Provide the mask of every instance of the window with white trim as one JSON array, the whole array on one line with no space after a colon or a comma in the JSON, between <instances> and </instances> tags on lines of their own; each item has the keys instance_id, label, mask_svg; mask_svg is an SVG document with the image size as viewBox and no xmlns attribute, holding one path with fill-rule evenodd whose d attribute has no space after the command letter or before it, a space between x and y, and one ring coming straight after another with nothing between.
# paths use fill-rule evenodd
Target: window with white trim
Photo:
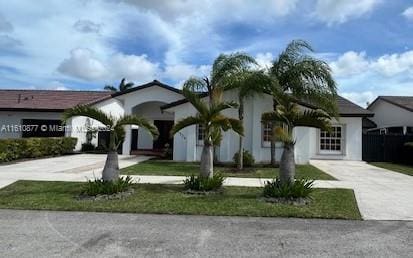
<instances>
[{"instance_id":1,"label":"window with white trim","mask_svg":"<svg viewBox=\"0 0 413 258\"><path fill-rule=\"evenodd\" d=\"M320 141L319 145L320 153L334 153L341 154L343 151L343 126L337 125L336 126L332 126L332 128L330 132L328 131L320 130L320 135L319 139Z\"/></svg>"},{"instance_id":2,"label":"window with white trim","mask_svg":"<svg viewBox=\"0 0 413 258\"><path fill-rule=\"evenodd\" d=\"M203 125L198 124L197 127L197 144L199 145L203 145L203 144L205 137L205 130Z\"/></svg>"},{"instance_id":3,"label":"window with white trim","mask_svg":"<svg viewBox=\"0 0 413 258\"><path fill-rule=\"evenodd\" d=\"M267 122L266 122L262 124L262 142L265 143L269 143L271 142L272 132L272 127L271 123Z\"/></svg>"}]
</instances>

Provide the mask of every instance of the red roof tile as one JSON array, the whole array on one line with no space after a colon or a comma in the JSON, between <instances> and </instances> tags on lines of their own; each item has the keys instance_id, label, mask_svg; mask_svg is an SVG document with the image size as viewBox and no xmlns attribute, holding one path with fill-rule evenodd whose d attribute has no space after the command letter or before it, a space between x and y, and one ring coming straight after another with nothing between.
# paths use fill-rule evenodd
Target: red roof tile
<instances>
[{"instance_id":1,"label":"red roof tile","mask_svg":"<svg viewBox=\"0 0 413 258\"><path fill-rule=\"evenodd\" d=\"M68 91L46 90L0 90L0 110L42 110L46 111L49 110L58 111L73 107L79 104L91 104L111 97L111 92L105 91Z\"/></svg>"}]
</instances>

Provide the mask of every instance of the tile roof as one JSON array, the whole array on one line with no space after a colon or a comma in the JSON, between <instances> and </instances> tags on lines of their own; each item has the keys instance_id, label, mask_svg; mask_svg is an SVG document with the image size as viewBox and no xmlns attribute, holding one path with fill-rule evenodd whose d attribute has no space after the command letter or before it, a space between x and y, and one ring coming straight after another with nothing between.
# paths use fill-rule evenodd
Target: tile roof
<instances>
[{"instance_id":1,"label":"tile roof","mask_svg":"<svg viewBox=\"0 0 413 258\"><path fill-rule=\"evenodd\" d=\"M105 91L68 91L46 90L0 90L0 110L43 111L62 111L80 104L90 104L98 102L111 97L111 92Z\"/></svg>"},{"instance_id":2,"label":"tile roof","mask_svg":"<svg viewBox=\"0 0 413 258\"><path fill-rule=\"evenodd\" d=\"M368 109L379 99L387 102L413 112L413 97L411 96L379 96L369 105Z\"/></svg>"}]
</instances>

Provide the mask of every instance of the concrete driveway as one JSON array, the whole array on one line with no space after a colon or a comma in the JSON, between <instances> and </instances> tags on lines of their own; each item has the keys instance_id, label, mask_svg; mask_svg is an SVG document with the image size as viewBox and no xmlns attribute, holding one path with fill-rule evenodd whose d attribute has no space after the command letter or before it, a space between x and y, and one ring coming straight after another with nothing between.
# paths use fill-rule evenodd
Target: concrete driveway
<instances>
[{"instance_id":1,"label":"concrete driveway","mask_svg":"<svg viewBox=\"0 0 413 258\"><path fill-rule=\"evenodd\" d=\"M345 161L323 160L313 160L309 163L315 166L336 178L345 186L354 189L355 194L360 211L364 219L377 220L413 220L413 177L373 166L361 161Z\"/></svg>"},{"instance_id":2,"label":"concrete driveway","mask_svg":"<svg viewBox=\"0 0 413 258\"><path fill-rule=\"evenodd\" d=\"M233 217L138 214L101 213L0 210L0 253L8 257L410 257L413 252L412 238L413 222L401 221L358 221L310 219Z\"/></svg>"},{"instance_id":3,"label":"concrete driveway","mask_svg":"<svg viewBox=\"0 0 413 258\"><path fill-rule=\"evenodd\" d=\"M75 154L77 155L72 155L50 158L17 162L12 164L4 165L0 165L0 188L19 180L36 180L59 181L84 181L89 178L100 177L106 158L106 154ZM145 156L133 156L119 155L119 166L122 168L136 164L149 158Z\"/></svg>"}]
</instances>

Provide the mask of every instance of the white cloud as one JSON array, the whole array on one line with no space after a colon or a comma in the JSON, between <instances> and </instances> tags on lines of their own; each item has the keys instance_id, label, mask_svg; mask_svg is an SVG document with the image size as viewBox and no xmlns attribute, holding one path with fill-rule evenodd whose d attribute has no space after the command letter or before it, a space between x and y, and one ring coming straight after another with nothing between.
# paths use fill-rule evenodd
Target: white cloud
<instances>
[{"instance_id":1,"label":"white cloud","mask_svg":"<svg viewBox=\"0 0 413 258\"><path fill-rule=\"evenodd\" d=\"M187 79L192 76L196 76L201 77L209 75L211 68L211 66L207 65L202 65L197 67L193 65L185 64L177 64L175 65L171 65L166 67L164 72L163 75L164 78L176 81L180 81L181 82Z\"/></svg>"},{"instance_id":2,"label":"white cloud","mask_svg":"<svg viewBox=\"0 0 413 258\"><path fill-rule=\"evenodd\" d=\"M321 21L326 23L330 25L343 23L351 19L360 17L367 14L373 10L382 0L317 0L314 15Z\"/></svg>"},{"instance_id":3,"label":"white cloud","mask_svg":"<svg viewBox=\"0 0 413 258\"><path fill-rule=\"evenodd\" d=\"M265 69L269 69L271 66L274 59L274 57L272 53L268 52L264 53L258 53L255 58L257 62L260 67L261 68Z\"/></svg>"},{"instance_id":4,"label":"white cloud","mask_svg":"<svg viewBox=\"0 0 413 258\"><path fill-rule=\"evenodd\" d=\"M51 82L46 86L47 89L54 90L62 90L62 91L66 90L70 90L69 88L65 86L62 82L56 80Z\"/></svg>"},{"instance_id":5,"label":"white cloud","mask_svg":"<svg viewBox=\"0 0 413 258\"><path fill-rule=\"evenodd\" d=\"M342 55L335 61L330 63L330 65L332 69L335 76L339 77L344 76L355 75L363 72L368 68L369 64L368 60L366 58L366 53L364 52L359 53L352 51L348 51Z\"/></svg>"},{"instance_id":6,"label":"white cloud","mask_svg":"<svg viewBox=\"0 0 413 258\"><path fill-rule=\"evenodd\" d=\"M157 63L153 63L148 60L146 55L136 56L138 55L125 55L118 52L110 61L109 69L110 77L115 79L118 78L126 78L130 80L141 82L151 81L151 80L155 79L159 72L159 66Z\"/></svg>"},{"instance_id":7,"label":"white cloud","mask_svg":"<svg viewBox=\"0 0 413 258\"><path fill-rule=\"evenodd\" d=\"M372 63L372 67L377 71L382 74L386 76L392 76L403 73L406 73L411 76L413 75L413 51L409 51L399 54L389 54L381 56L377 60Z\"/></svg>"},{"instance_id":8,"label":"white cloud","mask_svg":"<svg viewBox=\"0 0 413 258\"><path fill-rule=\"evenodd\" d=\"M377 97L377 92L375 95L373 92L369 91L365 91L361 92L344 92L340 94L343 97L350 100L355 103L363 107L365 107L370 103Z\"/></svg>"},{"instance_id":9,"label":"white cloud","mask_svg":"<svg viewBox=\"0 0 413 258\"><path fill-rule=\"evenodd\" d=\"M413 21L413 6L410 7L404 10L405 11L401 14L404 16L405 16L405 18L411 21Z\"/></svg>"},{"instance_id":10,"label":"white cloud","mask_svg":"<svg viewBox=\"0 0 413 258\"><path fill-rule=\"evenodd\" d=\"M72 50L69 58L64 60L59 66L58 69L61 73L78 78L86 80L102 80L107 73L107 69L101 61L97 59L93 52L89 49L83 48L78 48L73 50Z\"/></svg>"},{"instance_id":11,"label":"white cloud","mask_svg":"<svg viewBox=\"0 0 413 258\"><path fill-rule=\"evenodd\" d=\"M68 76L78 79L90 81L101 81L99 82L116 80L120 78L124 78L142 83L148 81L155 79L159 72L159 66L157 63L153 63L148 60L146 55L125 55L121 53L117 53L112 56L108 57L106 61L103 61L97 58L94 52L89 49L78 48L71 51L70 57L62 61L58 68L58 71Z\"/></svg>"}]
</instances>

